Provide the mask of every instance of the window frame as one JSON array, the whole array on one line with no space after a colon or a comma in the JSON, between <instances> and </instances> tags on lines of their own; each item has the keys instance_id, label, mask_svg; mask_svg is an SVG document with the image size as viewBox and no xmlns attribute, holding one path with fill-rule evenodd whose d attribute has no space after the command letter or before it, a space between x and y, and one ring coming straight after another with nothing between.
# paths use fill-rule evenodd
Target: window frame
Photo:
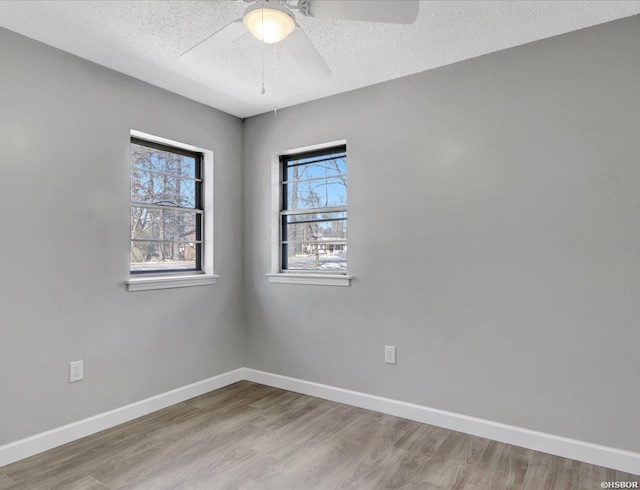
<instances>
[{"instance_id":1,"label":"window frame","mask_svg":"<svg viewBox=\"0 0 640 490\"><path fill-rule=\"evenodd\" d=\"M130 201L130 209L134 207L141 207L149 209L191 210L200 217L195 220L195 244L196 254L195 267L191 269L131 270L131 254L130 258L130 274L134 276L148 275L179 274L202 274L202 256L204 248L204 239L202 231L205 214L204 204L202 199L203 175L203 163L204 157L202 153L143 139L131 135L130 143L166 152L189 157L195 159L194 177L185 180L193 180L195 191L194 208L169 205L159 205ZM130 253L136 239L130 236ZM181 243L174 240L163 240L158 243ZM130 162L130 171L134 170ZM143 171L154 172L143 169L139 169ZM182 178L172 174L173 177Z\"/></svg>"},{"instance_id":2,"label":"window frame","mask_svg":"<svg viewBox=\"0 0 640 490\"><path fill-rule=\"evenodd\" d=\"M349 158L346 140L342 140L329 143L300 148L277 153L272 155L272 263L271 272L266 274L270 283L342 286L349 286L352 278L348 258L347 260L347 271L286 269L283 259L285 253L286 231L285 218L292 213L286 213L287 199L286 189L288 161L342 152L347 153L347 174L349 174ZM349 193L347 190L347 201L345 205L300 210L300 214L314 214L319 211L332 209L334 211L339 208L339 212L345 212L348 222L349 212ZM348 234L346 241L348 250L350 239Z\"/></svg>"},{"instance_id":3,"label":"window frame","mask_svg":"<svg viewBox=\"0 0 640 490\"><path fill-rule=\"evenodd\" d=\"M177 141L132 129L126 142L126 160L128 191L128 212L130 216L131 202L130 184L131 180L131 169L130 146L132 140L139 139L151 145L159 145L181 154L187 151L189 156L194 153L201 153L200 169L202 182L199 199L202 210L201 227L201 248L199 270L178 269L173 271L142 271L138 273L131 272L131 232L130 223L127 227L129 242L127 263L128 271L128 277L124 282L128 291L139 291L209 285L215 284L220 276L214 272L214 151L205 148Z\"/></svg>"},{"instance_id":4,"label":"window frame","mask_svg":"<svg viewBox=\"0 0 640 490\"><path fill-rule=\"evenodd\" d=\"M280 249L280 273L307 273L330 274L347 275L347 270L338 272L335 271L290 269L286 267L287 263L289 240L288 241L287 217L293 215L316 214L324 212L342 212L346 213L347 218L344 219L348 222L348 209L346 204L339 206L328 206L315 208L301 209L291 212L293 210L288 209L288 186L292 183L288 179L288 170L293 166L289 162L341 153L346 153L346 144L299 153L280 155L281 187L280 234L281 251ZM308 165L308 163L301 163L294 166L299 166ZM321 180L322 178L307 179L310 180ZM346 240L348 249L348 237Z\"/></svg>"}]
</instances>

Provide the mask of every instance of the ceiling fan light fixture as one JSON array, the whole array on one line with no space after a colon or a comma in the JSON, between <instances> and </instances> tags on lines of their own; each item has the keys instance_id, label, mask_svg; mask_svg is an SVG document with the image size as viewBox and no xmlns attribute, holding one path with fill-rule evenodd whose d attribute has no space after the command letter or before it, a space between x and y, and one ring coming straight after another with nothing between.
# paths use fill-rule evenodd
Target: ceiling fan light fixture
<instances>
[{"instance_id":1,"label":"ceiling fan light fixture","mask_svg":"<svg viewBox=\"0 0 640 490\"><path fill-rule=\"evenodd\" d=\"M254 37L265 43L271 44L280 42L293 32L295 28L295 21L287 12L272 8L255 8L246 12L243 19L244 24Z\"/></svg>"}]
</instances>

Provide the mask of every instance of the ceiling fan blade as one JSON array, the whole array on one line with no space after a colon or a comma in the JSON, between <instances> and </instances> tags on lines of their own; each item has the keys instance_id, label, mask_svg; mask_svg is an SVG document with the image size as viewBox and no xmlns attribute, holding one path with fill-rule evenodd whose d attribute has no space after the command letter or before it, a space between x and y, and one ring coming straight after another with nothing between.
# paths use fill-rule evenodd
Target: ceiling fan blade
<instances>
[{"instance_id":1,"label":"ceiling fan blade","mask_svg":"<svg viewBox=\"0 0 640 490\"><path fill-rule=\"evenodd\" d=\"M242 19L237 19L231 23L206 38L180 55L180 57L186 56L203 57L221 49L232 42L243 34L247 32Z\"/></svg>"},{"instance_id":2,"label":"ceiling fan blade","mask_svg":"<svg viewBox=\"0 0 640 490\"><path fill-rule=\"evenodd\" d=\"M420 5L418 0L309 0L309 12L312 17L339 20L346 20L389 23L408 24L414 23L417 17Z\"/></svg>"},{"instance_id":3,"label":"ceiling fan blade","mask_svg":"<svg viewBox=\"0 0 640 490\"><path fill-rule=\"evenodd\" d=\"M331 71L323 59L302 29L296 25L296 29L282 42L285 47L295 59L302 68L316 75L323 76L327 76L331 75Z\"/></svg>"}]
</instances>

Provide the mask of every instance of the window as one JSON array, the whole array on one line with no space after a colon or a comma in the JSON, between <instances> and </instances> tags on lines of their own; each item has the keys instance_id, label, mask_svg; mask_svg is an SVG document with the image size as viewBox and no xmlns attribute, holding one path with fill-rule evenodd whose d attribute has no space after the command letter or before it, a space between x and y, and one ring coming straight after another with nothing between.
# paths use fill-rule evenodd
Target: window
<instances>
[{"instance_id":1,"label":"window","mask_svg":"<svg viewBox=\"0 0 640 490\"><path fill-rule=\"evenodd\" d=\"M131 234L130 274L149 274L203 271L203 231L204 209L202 195L203 154L197 152L132 137L130 149Z\"/></svg>"},{"instance_id":2,"label":"window","mask_svg":"<svg viewBox=\"0 0 640 490\"><path fill-rule=\"evenodd\" d=\"M308 152L280 156L281 207L280 212L280 272L347 274L347 162L346 145Z\"/></svg>"}]
</instances>

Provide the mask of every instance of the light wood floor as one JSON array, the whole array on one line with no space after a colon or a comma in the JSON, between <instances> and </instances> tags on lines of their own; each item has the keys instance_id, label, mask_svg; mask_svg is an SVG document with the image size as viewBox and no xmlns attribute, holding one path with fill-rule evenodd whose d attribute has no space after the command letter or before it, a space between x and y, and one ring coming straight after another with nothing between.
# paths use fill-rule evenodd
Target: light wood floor
<instances>
[{"instance_id":1,"label":"light wood floor","mask_svg":"<svg viewBox=\"0 0 640 490\"><path fill-rule=\"evenodd\" d=\"M248 382L235 384L16 463L0 468L0 490L37 489L84 490L127 489L200 489L300 490L348 488L357 489L404 488L432 490L450 489L481 490L515 489L538 490L599 489L602 481L640 481L639 477L374 412Z\"/></svg>"}]
</instances>

